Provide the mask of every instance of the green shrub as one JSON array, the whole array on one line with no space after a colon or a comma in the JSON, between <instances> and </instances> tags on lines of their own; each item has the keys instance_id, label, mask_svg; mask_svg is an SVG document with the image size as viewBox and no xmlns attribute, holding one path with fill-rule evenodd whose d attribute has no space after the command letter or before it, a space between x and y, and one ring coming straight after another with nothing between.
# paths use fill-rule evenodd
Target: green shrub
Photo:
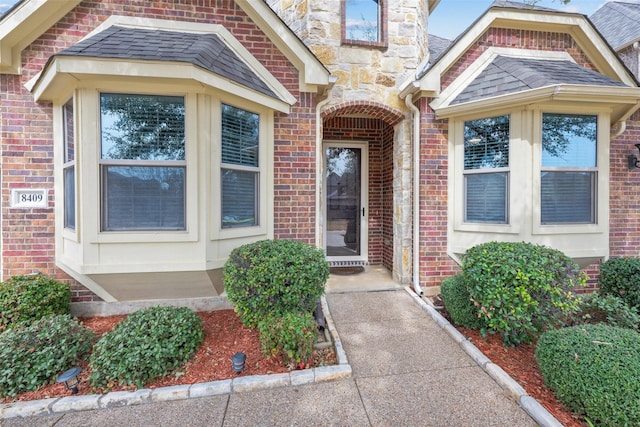
<instances>
[{"instance_id":1,"label":"green shrub","mask_svg":"<svg viewBox=\"0 0 640 427\"><path fill-rule=\"evenodd\" d=\"M313 356L314 348L317 338L317 323L311 313L300 313L290 312L278 317L264 318L258 324L261 347L264 354L267 358L281 356L284 364L295 363L297 364L309 362Z\"/></svg>"},{"instance_id":2,"label":"green shrub","mask_svg":"<svg viewBox=\"0 0 640 427\"><path fill-rule=\"evenodd\" d=\"M0 332L22 323L29 323L49 315L70 314L71 291L68 284L64 284L40 274L23 276L13 276L4 282L0 283Z\"/></svg>"},{"instance_id":3,"label":"green shrub","mask_svg":"<svg viewBox=\"0 0 640 427\"><path fill-rule=\"evenodd\" d=\"M575 325L578 324L590 324L605 323L611 326L616 326L631 329L638 331L640 327L640 316L636 310L628 305L624 300L614 295L605 295L595 292L580 298L580 305L578 311L571 316L571 323Z\"/></svg>"},{"instance_id":4,"label":"green shrub","mask_svg":"<svg viewBox=\"0 0 640 427\"><path fill-rule=\"evenodd\" d=\"M599 285L600 291L603 295L614 295L623 299L627 304L636 308L637 311L640 306L640 259L636 258L611 258L600 265Z\"/></svg>"},{"instance_id":5,"label":"green shrub","mask_svg":"<svg viewBox=\"0 0 640 427\"><path fill-rule=\"evenodd\" d=\"M479 310L482 320L486 325L482 332L498 333L502 335L505 345L513 345L523 342L530 342L544 330L561 324L563 319L577 308L578 300L570 290L576 285L584 285L585 277L579 270L578 265L560 251L543 246L526 243L491 242L476 246L468 250L463 259L463 269L466 287Z\"/></svg>"},{"instance_id":6,"label":"green shrub","mask_svg":"<svg viewBox=\"0 0 640 427\"><path fill-rule=\"evenodd\" d=\"M269 317L278 317L291 312L312 312L316 306L316 301L324 292L324 286L329 275L329 267L322 250L301 242L290 240L264 240L238 247L232 251L224 267L224 283L228 298L233 304L243 323L250 328L255 328L260 320Z\"/></svg>"},{"instance_id":7,"label":"green shrub","mask_svg":"<svg viewBox=\"0 0 640 427\"><path fill-rule=\"evenodd\" d=\"M6 331L0 334L0 397L14 396L27 391L33 391L46 384L53 383L60 374L79 362L83 356L89 353L95 339L95 335L84 327L75 319L68 315L45 316L29 325L24 324Z\"/></svg>"},{"instance_id":8,"label":"green shrub","mask_svg":"<svg viewBox=\"0 0 640 427\"><path fill-rule=\"evenodd\" d=\"M159 306L137 311L129 316L101 338L95 346L89 362L92 370L91 384L98 387L111 386L116 381L122 384L134 384L140 388L149 380L165 375L187 362L203 341L204 334L201 319L192 310L185 308Z\"/></svg>"},{"instance_id":9,"label":"green shrub","mask_svg":"<svg viewBox=\"0 0 640 427\"><path fill-rule=\"evenodd\" d=\"M454 324L468 328L475 329L480 329L483 325L478 315L478 310L471 300L469 292L465 285L463 274L458 274L445 278L441 284L441 296L448 314Z\"/></svg>"},{"instance_id":10,"label":"green shrub","mask_svg":"<svg viewBox=\"0 0 640 427\"><path fill-rule=\"evenodd\" d=\"M640 334L632 330L599 324L597 325L584 325L547 332L541 335L536 348L535 355L546 385L552 390L560 401L575 412L586 416L596 426L640 426L640 341Z\"/></svg>"}]
</instances>

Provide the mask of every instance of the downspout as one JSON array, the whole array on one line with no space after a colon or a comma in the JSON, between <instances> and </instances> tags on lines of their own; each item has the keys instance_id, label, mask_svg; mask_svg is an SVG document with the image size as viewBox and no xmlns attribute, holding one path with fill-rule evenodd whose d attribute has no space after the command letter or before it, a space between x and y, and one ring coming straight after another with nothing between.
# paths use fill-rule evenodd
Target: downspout
<instances>
[{"instance_id":1,"label":"downspout","mask_svg":"<svg viewBox=\"0 0 640 427\"><path fill-rule=\"evenodd\" d=\"M420 220L420 190L419 186L420 180L420 111L413 103L413 96L410 92L405 98L405 103L407 107L413 114L413 129L412 133L413 153L413 213L412 217L413 223L413 288L416 294L420 296L424 294L420 286L419 279L420 267L419 263L420 257L420 231L419 226Z\"/></svg>"}]
</instances>

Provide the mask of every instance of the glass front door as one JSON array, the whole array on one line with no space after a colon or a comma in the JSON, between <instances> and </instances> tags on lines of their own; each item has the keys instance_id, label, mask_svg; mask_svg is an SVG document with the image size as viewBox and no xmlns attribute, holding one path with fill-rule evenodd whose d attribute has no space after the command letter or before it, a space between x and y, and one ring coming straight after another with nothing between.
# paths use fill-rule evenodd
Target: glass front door
<instances>
[{"instance_id":1,"label":"glass front door","mask_svg":"<svg viewBox=\"0 0 640 427\"><path fill-rule=\"evenodd\" d=\"M363 172L366 167L366 146L357 146L336 143L325 145L325 246L329 261L366 261L366 199L363 195L366 182L362 178L368 176Z\"/></svg>"}]
</instances>

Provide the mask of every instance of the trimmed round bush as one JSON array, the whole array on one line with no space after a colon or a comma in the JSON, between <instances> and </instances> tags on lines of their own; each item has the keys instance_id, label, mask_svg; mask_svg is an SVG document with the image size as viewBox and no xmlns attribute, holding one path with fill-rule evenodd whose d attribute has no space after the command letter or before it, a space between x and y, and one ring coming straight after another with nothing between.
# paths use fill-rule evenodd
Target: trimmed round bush
<instances>
[{"instance_id":1,"label":"trimmed round bush","mask_svg":"<svg viewBox=\"0 0 640 427\"><path fill-rule=\"evenodd\" d=\"M102 337L94 347L89 363L92 370L90 381L93 386L108 387L116 382L127 385L133 384L140 388L148 381L168 374L188 361L202 343L204 336L201 319L191 310L187 308L157 306L135 312L130 315Z\"/></svg>"},{"instance_id":2,"label":"trimmed round bush","mask_svg":"<svg viewBox=\"0 0 640 427\"><path fill-rule=\"evenodd\" d=\"M544 330L561 325L564 319L577 308L579 302L570 290L577 285L584 285L586 278L574 262L560 251L544 246L527 243L489 242L469 249L463 259L464 281L472 299L478 308L482 320L487 326L480 331L501 334L505 345L514 345L524 342L531 342Z\"/></svg>"},{"instance_id":3,"label":"trimmed round bush","mask_svg":"<svg viewBox=\"0 0 640 427\"><path fill-rule=\"evenodd\" d=\"M224 283L228 299L233 305L241 320L247 327L255 328L260 320L269 317L278 317L291 312L310 313L315 309L317 300L324 292L324 287L329 275L329 267L323 251L305 243L291 240L264 240L241 246L233 250L224 266Z\"/></svg>"},{"instance_id":4,"label":"trimmed round bush","mask_svg":"<svg viewBox=\"0 0 640 427\"><path fill-rule=\"evenodd\" d=\"M546 384L561 402L577 413L586 416L596 426L640 426L640 341L640 334L632 330L600 324L595 325L583 325L546 332L541 335L535 351L535 356Z\"/></svg>"},{"instance_id":5,"label":"trimmed round bush","mask_svg":"<svg viewBox=\"0 0 640 427\"><path fill-rule=\"evenodd\" d=\"M478 310L471 300L469 292L465 285L463 274L459 274L445 278L441 284L441 296L446 309L454 324L472 329L480 329L483 325L478 315Z\"/></svg>"},{"instance_id":6,"label":"trimmed round bush","mask_svg":"<svg viewBox=\"0 0 640 427\"><path fill-rule=\"evenodd\" d=\"M75 319L68 315L45 316L29 325L24 325L12 328L0 334L0 397L10 397L28 391L33 391L44 385L53 383L60 374L78 363L84 356L88 354L96 338L94 333L84 327Z\"/></svg>"},{"instance_id":7,"label":"trimmed round bush","mask_svg":"<svg viewBox=\"0 0 640 427\"><path fill-rule=\"evenodd\" d=\"M570 317L572 324L591 324L604 323L613 326L622 327L638 331L640 327L640 316L635 308L631 307L622 299L614 295L603 295L597 292L580 297L580 305L578 311Z\"/></svg>"},{"instance_id":8,"label":"trimmed round bush","mask_svg":"<svg viewBox=\"0 0 640 427\"><path fill-rule=\"evenodd\" d=\"M261 347L264 354L267 358L276 357L281 357L284 364L295 363L297 364L309 362L313 356L314 346L317 340L317 323L311 313L304 313L290 312L278 317L266 318L261 320L258 325Z\"/></svg>"},{"instance_id":9,"label":"trimmed round bush","mask_svg":"<svg viewBox=\"0 0 640 427\"><path fill-rule=\"evenodd\" d=\"M621 298L628 304L638 310L640 307L640 258L611 258L600 265L599 285L601 294L606 295L614 295Z\"/></svg>"},{"instance_id":10,"label":"trimmed round bush","mask_svg":"<svg viewBox=\"0 0 640 427\"><path fill-rule=\"evenodd\" d=\"M4 282L0 283L0 332L23 323L30 323L46 316L55 315L70 314L71 295L70 286L40 274L13 276Z\"/></svg>"}]
</instances>

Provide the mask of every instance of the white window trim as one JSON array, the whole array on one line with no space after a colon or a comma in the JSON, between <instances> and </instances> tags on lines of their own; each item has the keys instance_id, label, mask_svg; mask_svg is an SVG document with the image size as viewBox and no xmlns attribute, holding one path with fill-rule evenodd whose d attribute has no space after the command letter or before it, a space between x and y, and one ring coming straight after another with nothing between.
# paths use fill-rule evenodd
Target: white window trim
<instances>
[{"instance_id":1,"label":"white window trim","mask_svg":"<svg viewBox=\"0 0 640 427\"><path fill-rule=\"evenodd\" d=\"M585 234L604 233L608 232L609 211L609 150L610 146L609 121L609 114L597 109L587 109L580 107L546 106L539 106L534 109L533 120L533 138L535 145L533 152L533 182L532 205L534 209L533 216L533 225L532 234L537 235L574 234ZM595 171L597 176L595 192L596 202L596 224L541 224L541 194L542 134L542 117L544 113L573 114L596 115L597 119L596 165Z\"/></svg>"},{"instance_id":2,"label":"white window trim","mask_svg":"<svg viewBox=\"0 0 640 427\"><path fill-rule=\"evenodd\" d=\"M210 240L221 240L241 238L270 234L269 230L273 230L273 176L274 172L273 159L273 133L269 131L273 126L273 111L260 106L247 103L236 99L220 96L213 103L211 119L211 143L212 150L210 156L212 167L212 195L209 208L211 213ZM257 194L258 200L258 224L253 226L232 228L222 228L222 217L221 202L222 194L221 169L225 167L221 161L221 117L222 103L246 110L259 115L258 182ZM247 167L232 165L234 170L240 170ZM253 167L250 171L256 171Z\"/></svg>"},{"instance_id":3,"label":"white window trim","mask_svg":"<svg viewBox=\"0 0 640 427\"><path fill-rule=\"evenodd\" d=\"M460 263L460 256L469 248L478 244L495 240L504 241L528 241L557 248L578 261L601 259L609 254L609 184L610 110L605 106L597 107L576 103L561 103L556 102L522 107L511 110L488 110L480 114L449 118L449 156L448 183L449 199L448 254ZM541 159L542 155L541 126L543 113L589 114L598 116L597 145L597 224L577 224L541 225L540 189ZM495 116L509 113L511 118L510 175L510 224L468 224L463 222L464 208L463 174L464 168L464 121Z\"/></svg>"}]
</instances>

